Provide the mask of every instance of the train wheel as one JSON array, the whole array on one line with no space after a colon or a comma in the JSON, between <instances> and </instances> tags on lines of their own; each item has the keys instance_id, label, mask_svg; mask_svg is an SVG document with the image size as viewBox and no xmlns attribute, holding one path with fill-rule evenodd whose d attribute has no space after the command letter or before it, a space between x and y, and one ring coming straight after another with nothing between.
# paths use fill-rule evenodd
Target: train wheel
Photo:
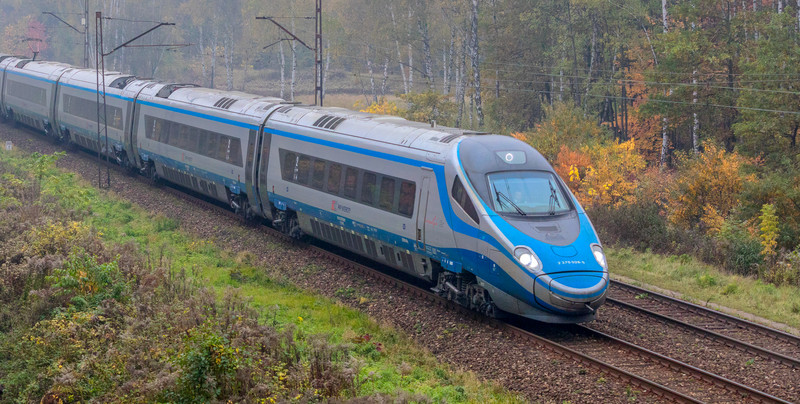
<instances>
[{"instance_id":1,"label":"train wheel","mask_svg":"<svg viewBox=\"0 0 800 404\"><path fill-rule=\"evenodd\" d=\"M154 185L159 184L159 182L160 178L154 165L154 163L150 162L152 163L147 164L146 169L145 167L144 175L151 180Z\"/></svg>"}]
</instances>

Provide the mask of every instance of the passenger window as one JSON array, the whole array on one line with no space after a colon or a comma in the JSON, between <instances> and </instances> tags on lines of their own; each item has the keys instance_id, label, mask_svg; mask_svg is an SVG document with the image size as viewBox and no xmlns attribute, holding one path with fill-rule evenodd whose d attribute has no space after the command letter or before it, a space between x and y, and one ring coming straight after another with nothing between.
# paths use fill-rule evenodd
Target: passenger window
<instances>
[{"instance_id":1,"label":"passenger window","mask_svg":"<svg viewBox=\"0 0 800 404\"><path fill-rule=\"evenodd\" d=\"M455 201L459 204L465 212L475 223L480 224L479 217L475 208L471 200L468 195L464 186L459 178L460 177L456 177L451 191L451 195Z\"/></svg>"},{"instance_id":2,"label":"passenger window","mask_svg":"<svg viewBox=\"0 0 800 404\"><path fill-rule=\"evenodd\" d=\"M415 196L416 192L416 187L414 182L403 181L401 184L398 212L403 215L411 217L413 214Z\"/></svg>"},{"instance_id":3,"label":"passenger window","mask_svg":"<svg viewBox=\"0 0 800 404\"><path fill-rule=\"evenodd\" d=\"M170 137L170 131L171 123L163 119L159 119L160 127L158 139L162 143L168 144Z\"/></svg>"},{"instance_id":4,"label":"passenger window","mask_svg":"<svg viewBox=\"0 0 800 404\"><path fill-rule=\"evenodd\" d=\"M283 163L282 178L287 181L291 181L294 176L294 170L296 165L297 155L291 152L284 155Z\"/></svg>"},{"instance_id":5,"label":"passenger window","mask_svg":"<svg viewBox=\"0 0 800 404\"><path fill-rule=\"evenodd\" d=\"M381 183L379 203L379 207L384 210L393 211L395 188L395 180L387 177L383 177Z\"/></svg>"},{"instance_id":6,"label":"passenger window","mask_svg":"<svg viewBox=\"0 0 800 404\"><path fill-rule=\"evenodd\" d=\"M377 179L377 174L369 172L365 172L363 176L362 182L361 197L361 201L366 204L373 205L375 202L376 187Z\"/></svg>"},{"instance_id":7,"label":"passenger window","mask_svg":"<svg viewBox=\"0 0 800 404\"><path fill-rule=\"evenodd\" d=\"M242 165L242 156L241 143L240 139L236 138L231 138L230 149L230 163L239 167L243 166Z\"/></svg>"},{"instance_id":8,"label":"passenger window","mask_svg":"<svg viewBox=\"0 0 800 404\"><path fill-rule=\"evenodd\" d=\"M230 138L226 136L220 136L220 140L219 147L217 153L217 158L222 161L229 161L230 147Z\"/></svg>"},{"instance_id":9,"label":"passenger window","mask_svg":"<svg viewBox=\"0 0 800 404\"><path fill-rule=\"evenodd\" d=\"M321 190L323 187L326 162L323 160L315 160L314 165L312 177L312 187L316 189Z\"/></svg>"},{"instance_id":10,"label":"passenger window","mask_svg":"<svg viewBox=\"0 0 800 404\"><path fill-rule=\"evenodd\" d=\"M301 184L308 184L309 175L311 167L311 162L309 156L300 156L298 160L298 165L296 181Z\"/></svg>"},{"instance_id":11,"label":"passenger window","mask_svg":"<svg viewBox=\"0 0 800 404\"><path fill-rule=\"evenodd\" d=\"M342 165L333 163L330 166L327 187L327 192L338 196L341 182Z\"/></svg>"},{"instance_id":12,"label":"passenger window","mask_svg":"<svg viewBox=\"0 0 800 404\"><path fill-rule=\"evenodd\" d=\"M351 199L356 199L356 192L358 176L358 170L352 167L347 167L345 177L344 192L344 196Z\"/></svg>"}]
</instances>

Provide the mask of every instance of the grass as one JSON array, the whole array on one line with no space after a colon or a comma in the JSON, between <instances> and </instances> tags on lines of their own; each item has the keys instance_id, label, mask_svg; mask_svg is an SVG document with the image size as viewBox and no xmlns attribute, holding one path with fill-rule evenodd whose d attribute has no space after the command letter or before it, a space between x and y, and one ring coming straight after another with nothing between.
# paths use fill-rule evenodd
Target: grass
<instances>
[{"instance_id":1,"label":"grass","mask_svg":"<svg viewBox=\"0 0 800 404\"><path fill-rule=\"evenodd\" d=\"M108 245L134 244L154 262L160 263L212 287L220 301L229 289L235 289L259 311L262 323L279 329L293 329L299 346L308 349L306 336L324 335L329 344L352 344L351 359L359 364L355 377L359 398L380 394L416 401L453 402L522 402L520 398L493 384L478 381L474 374L454 371L446 365L439 364L434 356L417 346L409 336L389 326L377 323L364 314L322 296L299 289L280 277L270 275L279 271L257 265L255 257L250 252L235 252L218 248L211 241L199 239L181 230L179 220L149 213L127 201L99 192L73 174L50 169L41 193L51 197L66 210L84 214L82 223L95 229L96 234ZM0 153L0 162L22 166L29 164L29 159L19 154ZM305 271L318 271L313 265L301 269Z\"/></svg>"},{"instance_id":2,"label":"grass","mask_svg":"<svg viewBox=\"0 0 800 404\"><path fill-rule=\"evenodd\" d=\"M715 267L703 263L688 255L674 256L665 256L644 252L639 252L626 248L607 248L609 265L612 276L616 274L665 289L681 293L686 298L700 304L713 303L756 315L773 321L783 323L800 329L800 290L792 286L777 286L752 278L729 274Z\"/></svg>"}]
</instances>

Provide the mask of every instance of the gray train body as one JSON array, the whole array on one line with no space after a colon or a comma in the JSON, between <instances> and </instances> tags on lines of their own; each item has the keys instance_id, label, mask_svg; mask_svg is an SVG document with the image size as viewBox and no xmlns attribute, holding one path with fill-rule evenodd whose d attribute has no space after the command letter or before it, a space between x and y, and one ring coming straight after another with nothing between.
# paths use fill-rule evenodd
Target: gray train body
<instances>
[{"instance_id":1,"label":"gray train body","mask_svg":"<svg viewBox=\"0 0 800 404\"><path fill-rule=\"evenodd\" d=\"M261 217L291 236L310 235L432 283L438 294L490 315L508 312L544 322L581 322L593 319L597 308L603 304L608 286L608 268L597 235L581 206L542 155L528 145L513 138L421 124L394 117L372 115L341 109L297 105L274 98L138 79L117 72L106 75L108 142L97 134L96 71L47 62L35 62L0 54L1 104L4 117L110 156L150 177L163 179L229 204L246 218Z\"/></svg>"}]
</instances>

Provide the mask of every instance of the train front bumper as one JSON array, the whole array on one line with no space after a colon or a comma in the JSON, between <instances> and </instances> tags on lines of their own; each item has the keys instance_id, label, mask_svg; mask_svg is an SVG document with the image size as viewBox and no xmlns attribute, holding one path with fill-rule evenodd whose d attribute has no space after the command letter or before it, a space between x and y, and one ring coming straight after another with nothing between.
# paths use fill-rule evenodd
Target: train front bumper
<instances>
[{"instance_id":1,"label":"train front bumper","mask_svg":"<svg viewBox=\"0 0 800 404\"><path fill-rule=\"evenodd\" d=\"M537 302L540 306L557 311L579 314L585 314L592 313L604 303L609 283L608 274L604 272L586 271L569 271L544 275L537 277L534 283L534 294Z\"/></svg>"}]
</instances>

